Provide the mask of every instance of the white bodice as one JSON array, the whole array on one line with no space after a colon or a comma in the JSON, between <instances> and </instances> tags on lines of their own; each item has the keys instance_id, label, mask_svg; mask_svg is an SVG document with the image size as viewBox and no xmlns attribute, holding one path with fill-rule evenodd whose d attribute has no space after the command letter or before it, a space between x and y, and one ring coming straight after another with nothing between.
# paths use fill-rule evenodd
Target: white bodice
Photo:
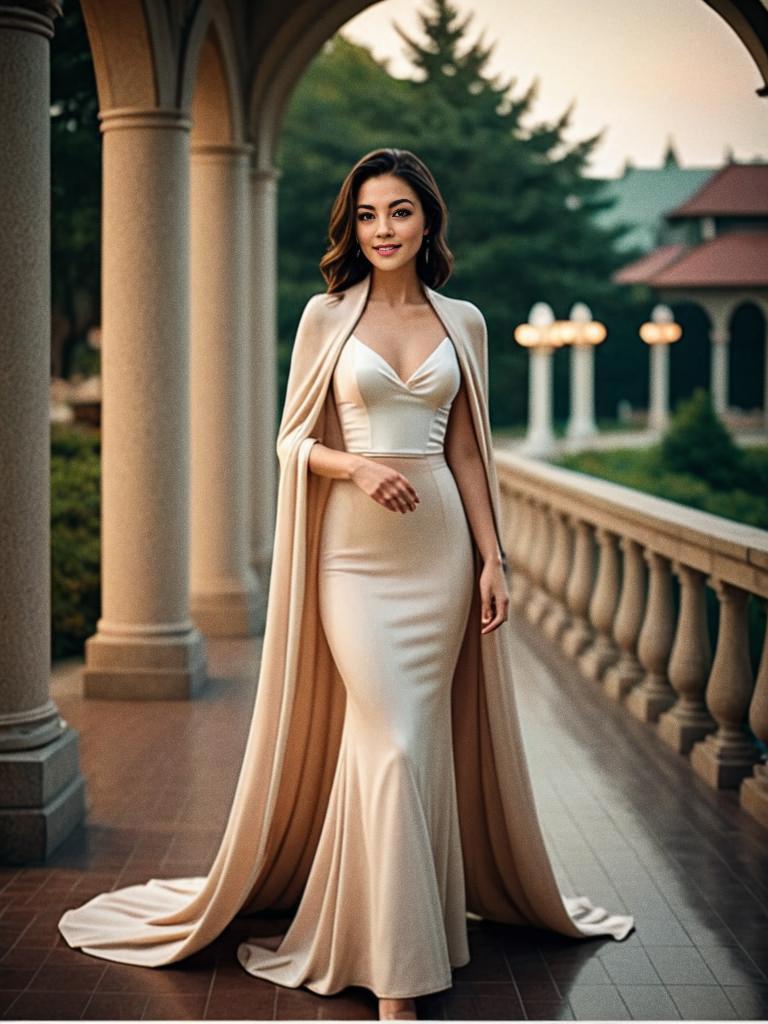
<instances>
[{"instance_id":1,"label":"white bodice","mask_svg":"<svg viewBox=\"0 0 768 1024\"><path fill-rule=\"evenodd\" d=\"M461 372L453 342L447 335L406 381L402 380L387 361L352 333L344 345L337 361L333 376L334 395L347 451L363 454L417 455L443 451L444 441L450 409L461 382Z\"/></svg>"}]
</instances>

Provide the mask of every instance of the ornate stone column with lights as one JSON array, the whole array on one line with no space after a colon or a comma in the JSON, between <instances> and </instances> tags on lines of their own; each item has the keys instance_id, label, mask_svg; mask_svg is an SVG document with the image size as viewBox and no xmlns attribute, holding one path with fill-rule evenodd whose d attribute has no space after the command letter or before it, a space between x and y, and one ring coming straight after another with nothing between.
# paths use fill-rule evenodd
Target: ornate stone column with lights
<instances>
[{"instance_id":1,"label":"ornate stone column with lights","mask_svg":"<svg viewBox=\"0 0 768 1024\"><path fill-rule=\"evenodd\" d=\"M517 343L529 350L529 393L528 426L526 437L520 451L525 454L537 457L545 457L551 454L554 448L552 385L552 358L554 350L563 343L550 306L544 302L537 302L531 309L528 322L515 327L514 336Z\"/></svg>"},{"instance_id":2,"label":"ornate stone column with lights","mask_svg":"<svg viewBox=\"0 0 768 1024\"><path fill-rule=\"evenodd\" d=\"M669 345L680 339L682 332L680 325L674 322L672 310L667 305L659 304L653 308L650 321L641 325L639 332L643 341L650 346L650 371L648 429L654 432L662 432L666 429L669 419Z\"/></svg>"},{"instance_id":3,"label":"ornate stone column with lights","mask_svg":"<svg viewBox=\"0 0 768 1024\"><path fill-rule=\"evenodd\" d=\"M579 448L586 441L598 433L594 413L594 348L606 338L606 329L603 324L593 320L591 310L585 303L577 302L572 307L569 320L560 323L563 342L571 346L570 365L570 414L566 429L566 438L570 449Z\"/></svg>"},{"instance_id":4,"label":"ornate stone column with lights","mask_svg":"<svg viewBox=\"0 0 768 1024\"><path fill-rule=\"evenodd\" d=\"M51 631L49 364L50 340L50 183L49 46L60 4L0 5L0 67L2 71L0 130L7 143L0 151L0 193L6 200L0 207L0 338L4 365L0 378L0 450L3 456L0 507L0 577L3 583L0 612L0 862L13 865L46 858L81 821L85 813L85 788L79 769L78 734L65 722L50 695Z\"/></svg>"}]
</instances>

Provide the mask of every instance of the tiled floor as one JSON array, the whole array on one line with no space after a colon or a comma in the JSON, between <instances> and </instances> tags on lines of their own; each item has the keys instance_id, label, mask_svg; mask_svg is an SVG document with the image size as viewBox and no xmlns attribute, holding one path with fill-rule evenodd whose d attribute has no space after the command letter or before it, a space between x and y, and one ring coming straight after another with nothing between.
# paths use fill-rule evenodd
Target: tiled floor
<instances>
[{"instance_id":1,"label":"tiled floor","mask_svg":"<svg viewBox=\"0 0 768 1024\"><path fill-rule=\"evenodd\" d=\"M552 933L470 921L471 964L456 971L452 989L417 1000L422 1019L764 1019L768 1017L768 833L741 811L733 793L713 793L644 726L573 674L561 657L523 624L513 624L518 701L538 807L559 882L565 893L582 892L606 907L635 914L636 931L627 939L568 940ZM209 664L215 676L203 697L191 702L82 701L75 664L57 668L52 690L65 718L80 731L82 764L88 783L89 821L44 865L0 870L0 1013L7 1019L375 1019L376 999L367 989L350 988L332 998L274 986L248 975L235 960L235 948L242 935L257 933L253 922L237 920L210 946L183 962L155 970L111 963L69 948L55 927L62 912L103 890L157 877L204 874L215 853L235 785L253 701L259 642L208 643Z\"/></svg>"}]
</instances>

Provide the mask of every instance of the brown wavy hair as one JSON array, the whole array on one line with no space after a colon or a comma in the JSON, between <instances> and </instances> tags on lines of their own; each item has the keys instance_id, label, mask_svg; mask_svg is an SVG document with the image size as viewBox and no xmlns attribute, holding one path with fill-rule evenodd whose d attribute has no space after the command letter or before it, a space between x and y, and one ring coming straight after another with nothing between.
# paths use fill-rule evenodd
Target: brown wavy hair
<instances>
[{"instance_id":1,"label":"brown wavy hair","mask_svg":"<svg viewBox=\"0 0 768 1024\"><path fill-rule=\"evenodd\" d=\"M367 178L388 174L393 174L405 181L416 193L424 209L425 225L429 231L429 261L425 261L425 248L423 244L417 255L416 266L418 276L429 287L438 288L448 280L452 271L454 259L445 239L448 216L447 208L434 177L422 160L409 150L393 148L381 148L370 151L360 158L345 177L331 209L328 233L329 243L319 265L329 294L341 291L363 279L371 270L371 264L364 254L357 254L356 209L360 187Z\"/></svg>"}]
</instances>

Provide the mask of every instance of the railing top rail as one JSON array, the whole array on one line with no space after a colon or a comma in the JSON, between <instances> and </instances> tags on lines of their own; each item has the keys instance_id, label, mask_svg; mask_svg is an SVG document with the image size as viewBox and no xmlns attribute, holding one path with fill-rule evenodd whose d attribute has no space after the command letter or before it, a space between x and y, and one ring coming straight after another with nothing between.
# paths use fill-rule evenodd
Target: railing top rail
<instances>
[{"instance_id":1,"label":"railing top rail","mask_svg":"<svg viewBox=\"0 0 768 1024\"><path fill-rule=\"evenodd\" d=\"M768 597L768 531L695 509L618 484L512 452L496 449L494 453L501 487L526 493L568 514L632 539L668 557L764 597Z\"/></svg>"}]
</instances>

